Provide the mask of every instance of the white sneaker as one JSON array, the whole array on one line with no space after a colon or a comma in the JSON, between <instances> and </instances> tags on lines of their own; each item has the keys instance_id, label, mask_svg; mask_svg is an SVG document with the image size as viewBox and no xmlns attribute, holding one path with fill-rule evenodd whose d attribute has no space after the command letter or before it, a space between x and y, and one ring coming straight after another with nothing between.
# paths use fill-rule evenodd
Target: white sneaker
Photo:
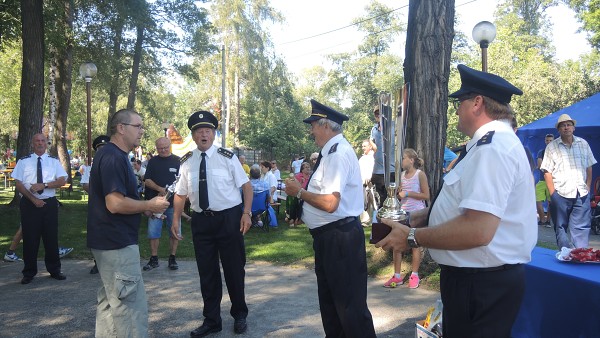
<instances>
[{"instance_id":1,"label":"white sneaker","mask_svg":"<svg viewBox=\"0 0 600 338\"><path fill-rule=\"evenodd\" d=\"M22 259L16 255L16 253L12 252L14 253L10 254L8 252L4 255L4 259L2 259L6 262L13 262L22 261Z\"/></svg>"},{"instance_id":2,"label":"white sneaker","mask_svg":"<svg viewBox=\"0 0 600 338\"><path fill-rule=\"evenodd\" d=\"M58 249L59 254L59 258L63 258L64 257L73 251L73 248L67 248L59 247L59 251Z\"/></svg>"}]
</instances>

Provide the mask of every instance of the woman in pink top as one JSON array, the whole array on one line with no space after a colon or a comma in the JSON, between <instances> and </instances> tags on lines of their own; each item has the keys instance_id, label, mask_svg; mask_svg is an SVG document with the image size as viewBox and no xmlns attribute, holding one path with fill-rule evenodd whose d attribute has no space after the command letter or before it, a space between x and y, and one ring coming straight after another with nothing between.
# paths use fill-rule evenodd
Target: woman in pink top
<instances>
[{"instance_id":1,"label":"woman in pink top","mask_svg":"<svg viewBox=\"0 0 600 338\"><path fill-rule=\"evenodd\" d=\"M403 151L402 164L401 188L398 194L398 198L401 199L401 208L409 212L425 208L425 201L430 199L430 195L427 177L423 171L419 170L423 165L423 160L419 158L415 150L408 148ZM419 247L412 249L412 273L409 279L409 288L417 288L421 282L418 273L421 260L421 252ZM404 283L401 273L402 252L393 252L394 270L394 276L384 284L384 287L393 287Z\"/></svg>"},{"instance_id":2,"label":"woman in pink top","mask_svg":"<svg viewBox=\"0 0 600 338\"><path fill-rule=\"evenodd\" d=\"M302 188L306 189L308 184L311 173L311 164L308 162L304 162L301 164L301 168L299 173L295 175L296 180L301 184Z\"/></svg>"}]
</instances>

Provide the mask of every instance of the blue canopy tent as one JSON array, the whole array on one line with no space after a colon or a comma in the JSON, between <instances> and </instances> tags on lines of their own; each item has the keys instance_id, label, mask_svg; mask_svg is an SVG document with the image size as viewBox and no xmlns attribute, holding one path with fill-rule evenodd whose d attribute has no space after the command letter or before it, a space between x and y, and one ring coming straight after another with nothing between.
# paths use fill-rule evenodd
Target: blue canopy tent
<instances>
[{"instance_id":1,"label":"blue canopy tent","mask_svg":"<svg viewBox=\"0 0 600 338\"><path fill-rule=\"evenodd\" d=\"M600 92L592 96L531 123L518 128L517 135L521 141L532 153L535 158L537 152L545 147L544 139L546 134L552 134L556 137L560 137L555 126L558 119L561 114L568 114L576 123L574 135L583 138L588 142L596 160L600 162ZM600 175L600 163L593 166L593 183Z\"/></svg>"}]
</instances>

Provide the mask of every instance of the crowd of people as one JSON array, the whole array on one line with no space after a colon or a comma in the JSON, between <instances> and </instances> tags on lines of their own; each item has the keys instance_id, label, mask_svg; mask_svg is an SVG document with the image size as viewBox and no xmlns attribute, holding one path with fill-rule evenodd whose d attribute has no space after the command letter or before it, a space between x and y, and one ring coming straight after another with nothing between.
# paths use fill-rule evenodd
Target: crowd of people
<instances>
[{"instance_id":1,"label":"crowd of people","mask_svg":"<svg viewBox=\"0 0 600 338\"><path fill-rule=\"evenodd\" d=\"M132 109L121 109L110 119L110 134L94 140L95 157L91 167L84 169L81 182L88 194L87 243L96 262L90 273L99 273L102 283L97 295L96 336L127 336L144 337L148 335L148 306L142 272L160 267L158 251L163 227L169 233L168 269L177 270L176 251L184 235L181 218L189 221L203 301L203 321L189 336L203 337L223 330L221 314L223 275L229 293L233 332L240 335L248 330L245 285L246 251L244 237L254 223L252 204L256 192L267 192L269 204L278 202L278 189L287 195L289 225L305 224L312 238L319 307L325 336L376 337L373 319L367 304L367 267L364 228L377 221L388 225L392 231L375 245L392 252L394 275L382 285L393 288L406 282L411 290L420 286L419 267L425 247L439 265L444 337L508 337L523 298L525 283L524 264L528 263L537 238L536 219L540 225L553 224L558 246L587 247L589 235L591 170L596 161L586 141L573 135L577 122L564 113L556 123L559 138L547 134L545 151L537 153L537 166L528 156L510 124L515 118L509 101L523 92L499 76L459 65L461 88L450 95L458 113L458 130L470 138L459 156L444 156L442 190L432 196L423 166L425 160L412 148L403 149L401 168L395 168L393 154L386 168L383 153L383 134L379 109L373 111L374 124L367 139L362 141L362 156L358 159L354 147L343 134L343 125L350 117L312 99L310 116L304 119L319 150L306 158L298 155L290 164L291 176L283 180L275 160L246 164L246 158L214 144L219 120L209 111L197 111L189 116L187 125L197 147L180 157L171 153L171 141L163 136L155 140L156 156L144 156L139 144L145 129L141 115ZM46 154L47 141L42 133L32 137L33 153L18 160L12 176L22 197L20 201L24 265L21 284L30 284L37 273L37 256L41 239L45 250L45 267L53 279L63 280L58 242L58 204L54 190L64 184L67 175L57 159ZM387 198L397 198L409 217L401 222L377 217L377 207ZM150 259L145 266L140 262L139 233L142 214L146 216ZM395 170L402 170L396 196L389 196L384 177L394 178ZM403 254L411 252L410 277L402 269ZM5 257L17 260L13 246ZM545 214L544 202L550 203Z\"/></svg>"}]
</instances>

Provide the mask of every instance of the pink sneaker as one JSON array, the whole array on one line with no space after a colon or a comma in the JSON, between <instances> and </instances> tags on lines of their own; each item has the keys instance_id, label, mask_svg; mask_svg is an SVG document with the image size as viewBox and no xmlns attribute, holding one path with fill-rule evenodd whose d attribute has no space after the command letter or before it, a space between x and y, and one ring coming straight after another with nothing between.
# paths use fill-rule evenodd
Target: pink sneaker
<instances>
[{"instance_id":1,"label":"pink sneaker","mask_svg":"<svg viewBox=\"0 0 600 338\"><path fill-rule=\"evenodd\" d=\"M383 286L387 288L394 288L398 286L398 285L402 285L404 283L402 277L400 278L396 278L394 274Z\"/></svg>"},{"instance_id":2,"label":"pink sneaker","mask_svg":"<svg viewBox=\"0 0 600 338\"><path fill-rule=\"evenodd\" d=\"M419 287L420 283L420 278L416 275L411 274L410 278L409 279L409 288L414 289Z\"/></svg>"}]
</instances>

